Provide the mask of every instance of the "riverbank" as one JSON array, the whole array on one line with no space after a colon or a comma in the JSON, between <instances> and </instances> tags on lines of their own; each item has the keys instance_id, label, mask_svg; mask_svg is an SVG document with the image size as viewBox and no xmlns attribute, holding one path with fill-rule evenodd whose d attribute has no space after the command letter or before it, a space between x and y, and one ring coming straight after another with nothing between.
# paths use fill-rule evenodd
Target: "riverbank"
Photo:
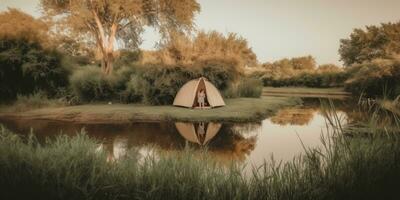
<instances>
[{"instance_id":1,"label":"riverbank","mask_svg":"<svg viewBox=\"0 0 400 200\"><path fill-rule=\"evenodd\" d=\"M319 98L323 98L342 99L347 98L351 96L351 93L347 92L342 88L318 88L296 87L264 87L263 90L262 95L265 96L287 97L302 97Z\"/></svg>"},{"instance_id":2,"label":"riverbank","mask_svg":"<svg viewBox=\"0 0 400 200\"><path fill-rule=\"evenodd\" d=\"M86 123L118 123L141 122L183 121L208 121L231 122L249 122L263 119L274 114L278 110L283 107L294 106L301 103L300 98L288 97L264 97L260 98L246 98L226 99L226 106L218 108L206 110L199 110L170 106L153 106L138 104L115 104L111 105L105 104L91 104L74 106L56 107L48 107L18 112L9 107L0 109L0 118L9 118L36 120L49 120L73 122Z\"/></svg>"}]
</instances>

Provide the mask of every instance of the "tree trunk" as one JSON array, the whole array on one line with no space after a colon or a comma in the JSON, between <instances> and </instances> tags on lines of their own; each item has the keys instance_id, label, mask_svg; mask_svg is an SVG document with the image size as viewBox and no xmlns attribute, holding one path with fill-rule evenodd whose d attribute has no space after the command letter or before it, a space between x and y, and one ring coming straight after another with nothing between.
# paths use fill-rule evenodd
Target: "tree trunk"
<instances>
[{"instance_id":1,"label":"tree trunk","mask_svg":"<svg viewBox=\"0 0 400 200\"><path fill-rule=\"evenodd\" d=\"M97 44L100 51L102 55L102 61L101 68L102 66L102 71L105 75L109 75L111 74L113 70L114 52L114 45L116 34L118 27L117 23L113 23L111 27L110 26L110 30L109 34L106 34L106 32L95 10L92 10L92 12L96 22L98 30L96 33Z\"/></svg>"},{"instance_id":2,"label":"tree trunk","mask_svg":"<svg viewBox=\"0 0 400 200\"><path fill-rule=\"evenodd\" d=\"M109 75L112 73L113 69L113 60L114 62L113 52L109 52L105 55L103 55L102 64L102 70L104 74Z\"/></svg>"}]
</instances>

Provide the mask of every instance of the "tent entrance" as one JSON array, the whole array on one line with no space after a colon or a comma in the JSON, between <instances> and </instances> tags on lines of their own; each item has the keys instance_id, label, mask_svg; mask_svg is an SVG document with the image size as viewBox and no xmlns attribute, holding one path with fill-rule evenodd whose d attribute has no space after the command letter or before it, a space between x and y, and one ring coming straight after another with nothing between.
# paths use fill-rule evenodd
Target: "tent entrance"
<instances>
[{"instance_id":1,"label":"tent entrance","mask_svg":"<svg viewBox=\"0 0 400 200\"><path fill-rule=\"evenodd\" d=\"M207 94L205 82L203 78L201 78L198 83L197 88L195 92L195 96L194 101L192 106L193 108L197 108L199 107L198 98L198 94L201 90L205 90L204 91L206 95L205 99L205 103L204 108L211 108L211 107L208 100L208 96Z\"/></svg>"}]
</instances>

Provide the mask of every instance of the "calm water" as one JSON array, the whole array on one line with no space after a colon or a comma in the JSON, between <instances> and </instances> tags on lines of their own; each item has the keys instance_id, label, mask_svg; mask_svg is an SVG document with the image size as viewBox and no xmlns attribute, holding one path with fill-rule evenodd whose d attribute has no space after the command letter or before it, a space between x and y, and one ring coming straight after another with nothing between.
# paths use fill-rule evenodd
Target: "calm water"
<instances>
[{"instance_id":1,"label":"calm water","mask_svg":"<svg viewBox=\"0 0 400 200\"><path fill-rule=\"evenodd\" d=\"M290 160L295 156L305 151L301 142L307 147L316 147L321 146L321 135L327 134L326 119L320 111L320 103L318 99L304 99L304 106L282 109L274 116L259 122L241 124L229 123L209 123L205 122L191 123L137 123L112 125L108 124L80 124L46 121L0 120L6 127L18 133L27 134L32 130L39 138L52 137L57 134L64 134L73 135L85 128L88 135L103 141L102 148L107 151L110 159L117 159L126 153L126 149L137 148L142 154L146 154L152 149L164 151L179 151L189 145L196 149L207 148L211 156L224 163L233 160L249 164L260 165L266 160L270 160L272 153L275 160ZM335 102L338 114L345 124L350 119L352 104L343 100Z\"/></svg>"}]
</instances>

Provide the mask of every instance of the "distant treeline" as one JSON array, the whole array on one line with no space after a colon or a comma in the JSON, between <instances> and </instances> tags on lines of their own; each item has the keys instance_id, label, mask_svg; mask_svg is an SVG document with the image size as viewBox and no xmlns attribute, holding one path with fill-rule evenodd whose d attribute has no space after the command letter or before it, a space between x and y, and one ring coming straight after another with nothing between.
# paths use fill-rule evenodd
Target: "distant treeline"
<instances>
[{"instance_id":1,"label":"distant treeline","mask_svg":"<svg viewBox=\"0 0 400 200\"><path fill-rule=\"evenodd\" d=\"M250 75L261 80L265 86L281 87L290 86L324 87L322 88L331 87L342 87L348 75L342 68L337 66L333 64L328 64L317 66L315 60L312 56L304 56L306 57L301 57L289 59L284 59L271 63L265 63L261 65L260 70L255 71Z\"/></svg>"},{"instance_id":2,"label":"distant treeline","mask_svg":"<svg viewBox=\"0 0 400 200\"><path fill-rule=\"evenodd\" d=\"M331 64L316 66L315 60L310 56L288 59L284 59L271 63L265 63L261 65L260 69L252 73L252 76L262 80L264 85L277 87L286 86L328 87L340 87L344 86L346 90L358 95L362 94L373 97L384 96L396 98L400 93L400 22L396 23L384 23L379 26L367 26L365 30L361 29L355 29L348 39L341 39L340 44L339 52L341 59L344 63L344 67L339 67Z\"/></svg>"}]
</instances>

